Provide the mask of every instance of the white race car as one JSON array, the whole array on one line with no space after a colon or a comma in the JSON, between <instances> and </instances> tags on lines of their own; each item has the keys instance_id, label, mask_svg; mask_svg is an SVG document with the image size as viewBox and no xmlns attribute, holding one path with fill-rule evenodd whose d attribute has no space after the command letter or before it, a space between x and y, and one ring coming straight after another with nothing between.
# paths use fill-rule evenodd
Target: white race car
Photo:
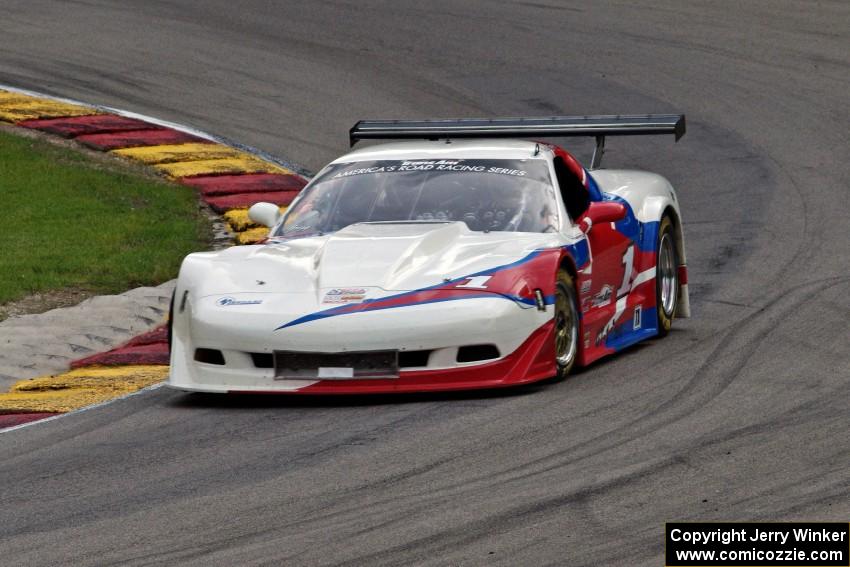
<instances>
[{"instance_id":1,"label":"white race car","mask_svg":"<svg viewBox=\"0 0 850 567\"><path fill-rule=\"evenodd\" d=\"M249 210L252 219L271 228L265 243L189 255L183 262L172 304L170 386L187 391L261 393L333 394L430 391L513 386L566 375L575 364L584 365L649 337L666 334L674 317L690 316L681 217L675 191L663 177L647 172L597 169L607 135L684 134L684 115L651 115L424 121L360 121L351 131L352 143L361 139L409 139L401 142L368 146L340 157L318 173L281 217L277 205L258 203ZM597 148L589 171L560 147L519 138L548 136L596 136Z\"/></svg>"}]
</instances>

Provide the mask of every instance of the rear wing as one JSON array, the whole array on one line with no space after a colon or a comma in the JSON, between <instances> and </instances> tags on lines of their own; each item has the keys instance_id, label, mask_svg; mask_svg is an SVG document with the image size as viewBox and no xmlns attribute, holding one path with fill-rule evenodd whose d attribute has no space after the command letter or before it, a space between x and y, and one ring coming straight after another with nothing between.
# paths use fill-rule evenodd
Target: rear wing
<instances>
[{"instance_id":1,"label":"rear wing","mask_svg":"<svg viewBox=\"0 0 850 567\"><path fill-rule=\"evenodd\" d=\"M603 153L606 136L674 134L676 142L686 133L685 116L677 114L653 114L645 115L568 116L541 118L444 119L411 121L393 120L360 120L351 128L349 134L351 147L359 140L378 139L420 139L465 138L548 137L563 137L586 136L596 138L596 145L590 169L598 168Z\"/></svg>"}]
</instances>

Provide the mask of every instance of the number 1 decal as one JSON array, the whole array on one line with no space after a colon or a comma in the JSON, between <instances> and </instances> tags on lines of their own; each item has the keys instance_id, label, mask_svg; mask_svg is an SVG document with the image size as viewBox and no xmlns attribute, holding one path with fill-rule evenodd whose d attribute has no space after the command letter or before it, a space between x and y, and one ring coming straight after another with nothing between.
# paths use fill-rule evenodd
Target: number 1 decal
<instances>
[{"instance_id":1,"label":"number 1 decal","mask_svg":"<svg viewBox=\"0 0 850 567\"><path fill-rule=\"evenodd\" d=\"M630 245L623 254L622 262L624 266L624 274L622 283L617 292L617 298L621 297L630 291L630 281L633 270L634 258L634 246Z\"/></svg>"}]
</instances>

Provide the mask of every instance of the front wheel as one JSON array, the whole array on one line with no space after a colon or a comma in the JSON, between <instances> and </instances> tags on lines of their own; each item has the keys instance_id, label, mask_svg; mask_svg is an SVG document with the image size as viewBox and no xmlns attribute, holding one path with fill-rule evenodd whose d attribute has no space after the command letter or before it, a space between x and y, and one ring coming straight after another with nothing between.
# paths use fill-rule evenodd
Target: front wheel
<instances>
[{"instance_id":1,"label":"front wheel","mask_svg":"<svg viewBox=\"0 0 850 567\"><path fill-rule=\"evenodd\" d=\"M555 355L557 371L556 379L563 379L569 374L577 358L579 334L579 316L577 306L575 287L572 278L569 273L560 269L557 274L555 293L554 331L555 339Z\"/></svg>"},{"instance_id":2,"label":"front wheel","mask_svg":"<svg viewBox=\"0 0 850 567\"><path fill-rule=\"evenodd\" d=\"M656 266L656 297L659 335L664 336L670 331L679 301L678 254L678 249L674 227L671 218L665 215L662 219L659 227Z\"/></svg>"}]
</instances>

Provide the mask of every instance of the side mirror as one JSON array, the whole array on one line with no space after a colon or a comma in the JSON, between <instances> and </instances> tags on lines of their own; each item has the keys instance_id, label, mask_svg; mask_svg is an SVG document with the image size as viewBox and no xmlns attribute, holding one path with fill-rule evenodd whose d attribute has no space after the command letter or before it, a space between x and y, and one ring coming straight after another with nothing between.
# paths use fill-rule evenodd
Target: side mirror
<instances>
[{"instance_id":1,"label":"side mirror","mask_svg":"<svg viewBox=\"0 0 850 567\"><path fill-rule=\"evenodd\" d=\"M627 214L626 206L621 203L610 201L602 202L591 202L585 213L581 218L579 222L579 227L585 234L589 232L594 224L619 221L625 218Z\"/></svg>"},{"instance_id":2,"label":"side mirror","mask_svg":"<svg viewBox=\"0 0 850 567\"><path fill-rule=\"evenodd\" d=\"M262 225L270 228L276 225L280 218L281 214L278 206L274 204L266 202L258 202L251 206L248 211L248 215L251 220Z\"/></svg>"}]
</instances>

